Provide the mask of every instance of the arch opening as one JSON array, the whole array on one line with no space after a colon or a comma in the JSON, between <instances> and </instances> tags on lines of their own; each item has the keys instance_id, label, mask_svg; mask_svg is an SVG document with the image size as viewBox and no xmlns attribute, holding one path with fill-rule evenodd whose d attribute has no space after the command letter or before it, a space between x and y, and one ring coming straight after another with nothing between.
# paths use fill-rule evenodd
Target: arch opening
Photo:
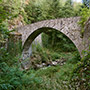
<instances>
[{"instance_id":1,"label":"arch opening","mask_svg":"<svg viewBox=\"0 0 90 90\"><path fill-rule=\"evenodd\" d=\"M49 30L55 31L54 30L59 32L63 34L70 39L70 41L74 44L80 54L80 52L78 48L77 43L74 42L71 36L71 38L67 35L69 34L64 33L61 31L57 29L48 27L42 27L44 28L40 28L31 33L25 42L23 46L23 55L24 59L28 57L29 57L30 53L29 55L29 50L30 46L36 37L42 33L42 32L45 33L49 33Z\"/></svg>"}]
</instances>

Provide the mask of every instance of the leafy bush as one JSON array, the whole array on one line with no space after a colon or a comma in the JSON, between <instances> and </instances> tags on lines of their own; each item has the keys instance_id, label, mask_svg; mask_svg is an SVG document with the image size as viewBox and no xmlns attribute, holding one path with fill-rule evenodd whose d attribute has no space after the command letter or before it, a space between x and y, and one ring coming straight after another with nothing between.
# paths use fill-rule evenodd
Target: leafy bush
<instances>
[{"instance_id":1,"label":"leafy bush","mask_svg":"<svg viewBox=\"0 0 90 90\"><path fill-rule=\"evenodd\" d=\"M69 63L75 64L79 62L81 59L80 55L78 51L77 51L73 53L72 58L67 61Z\"/></svg>"},{"instance_id":2,"label":"leafy bush","mask_svg":"<svg viewBox=\"0 0 90 90\"><path fill-rule=\"evenodd\" d=\"M17 17L19 14L21 10L22 12L22 10L24 6L24 0L20 1L22 0L15 1L17 0L11 1L13 0L1 0L0 3L0 8L1 6L0 10L2 10L2 13L0 13L0 16L2 16L2 18L12 19L13 17ZM2 14L6 14L4 16L4 18ZM8 4L8 2L9 2L9 3Z\"/></svg>"},{"instance_id":3,"label":"leafy bush","mask_svg":"<svg viewBox=\"0 0 90 90\"><path fill-rule=\"evenodd\" d=\"M0 24L0 44L2 43L2 44L6 42L6 39L8 38L8 34L11 32L4 26L6 25ZM0 46L1 46L2 45L0 45Z\"/></svg>"},{"instance_id":4,"label":"leafy bush","mask_svg":"<svg viewBox=\"0 0 90 90\"><path fill-rule=\"evenodd\" d=\"M8 41L8 43L7 43L8 38L11 38L9 37L10 32L12 32L14 30L10 31L3 24L0 24L0 61L2 63L2 62L6 62L8 65L13 65L14 63L17 63L17 60L15 56L17 51L17 59L19 54L21 54L21 48L20 47L21 46L20 43L16 43L17 44L11 43ZM15 46L15 45L17 45ZM18 46L16 47L16 46ZM8 43L9 43L9 44Z\"/></svg>"},{"instance_id":5,"label":"leafy bush","mask_svg":"<svg viewBox=\"0 0 90 90\"><path fill-rule=\"evenodd\" d=\"M51 56L49 54L48 50L44 48L40 45L39 44L36 46L36 50L35 53L36 53L41 57L38 59L41 59L40 63L41 62L45 63L44 62L46 63L50 61L51 60Z\"/></svg>"},{"instance_id":6,"label":"leafy bush","mask_svg":"<svg viewBox=\"0 0 90 90\"><path fill-rule=\"evenodd\" d=\"M90 52L88 52L86 56L85 55L77 65L73 71L72 73L71 80L72 86L77 89L78 88L88 90L90 89Z\"/></svg>"},{"instance_id":7,"label":"leafy bush","mask_svg":"<svg viewBox=\"0 0 90 90\"><path fill-rule=\"evenodd\" d=\"M48 48L49 47L48 42L48 40L49 36L47 34L43 33L42 33L42 41L43 47Z\"/></svg>"},{"instance_id":8,"label":"leafy bush","mask_svg":"<svg viewBox=\"0 0 90 90\"><path fill-rule=\"evenodd\" d=\"M6 63L0 63L0 90L23 90L21 89L25 90L28 89L26 90L31 90L29 89L33 87L34 89L33 85L34 86L33 84L36 84L37 87L39 83L40 85L42 81L43 80L39 77L36 77L34 73L30 73L33 71L29 71L28 74L26 71L22 70L19 69L20 66L9 67Z\"/></svg>"},{"instance_id":9,"label":"leafy bush","mask_svg":"<svg viewBox=\"0 0 90 90\"><path fill-rule=\"evenodd\" d=\"M32 70L30 69L29 71L23 70L21 70L19 60L21 56L15 56L15 52L14 51L18 52L18 50L17 49L13 50L14 47L12 43L10 45L9 52L3 47L2 46L4 45L0 45L3 48L0 48L0 89L3 90L68 90L72 89L69 84L69 80L71 73L71 68L74 68L75 65L78 61L80 57L79 58L79 54L75 54L75 57L71 57L73 58L70 60L67 59L72 56L69 55L71 54L64 53L59 55L58 53L50 51L50 49L48 50L43 48L38 45L37 44L36 50L37 52L35 53L40 55L38 56L41 56L41 61L40 60L39 58L38 62L46 62L47 63L52 60L59 59L59 57L65 57L66 60L68 60L65 65L62 66L50 67L45 68L37 70L38 71ZM3 25L1 25L2 22L7 19L11 19L18 16L18 14L22 14L24 18L26 23L33 23L37 21L48 19L60 18L65 17L75 16L76 15L76 11L75 13L73 12L74 10L70 1L70 0L66 1L65 6L60 5L58 0L51 0L52 2L46 1L48 0L44 1L48 4L43 3L42 6L40 3L38 4L35 3L35 1L31 1L25 8L25 12L22 8L24 4L19 0L18 3L16 0L12 1L13 0L1 0L0 3L0 18L1 16L0 23L0 42L4 42L7 39L9 32ZM77 65L72 74L71 81L72 79L72 87L75 86L73 89L77 88L76 82L80 84L80 88L81 90L84 88L88 90L89 90L90 86L89 84L90 82L90 75L89 77L90 71L90 53L84 57ZM61 50L66 52L69 51L74 51L75 49L75 47L69 39L68 41L68 38L60 33L57 32L52 30L52 32L50 32L49 37L46 35L43 40L46 47L51 46L54 50L58 51L59 46ZM80 22L82 26L84 25L87 17L89 17L86 14L85 10L88 12L88 15L89 15L89 12L86 8L82 14L85 14L86 16L85 16L81 18L85 19ZM58 42L60 43L55 43ZM10 50L11 47L11 52ZM45 40L46 38L46 42ZM78 80L77 78L78 76Z\"/></svg>"},{"instance_id":10,"label":"leafy bush","mask_svg":"<svg viewBox=\"0 0 90 90\"><path fill-rule=\"evenodd\" d=\"M83 54L84 56L78 63L72 73L71 79L72 87L74 87L76 89L80 89L80 90L84 89L85 90L89 90L90 88L90 74L89 76L90 72L90 47L88 51L84 51L83 53L85 54ZM84 32L84 27L86 22L90 16L90 9L86 8L83 8L81 14L82 18L81 16L81 21L79 22L81 26L83 31L82 32L82 37Z\"/></svg>"},{"instance_id":11,"label":"leafy bush","mask_svg":"<svg viewBox=\"0 0 90 90\"><path fill-rule=\"evenodd\" d=\"M39 2L38 0L37 2L32 0L31 0L29 4L25 7L25 11L27 15L28 22L26 23L32 23L43 20L50 19L60 18L69 17L76 16L77 12L76 13L72 4L71 5L71 0L67 0L66 2L57 0L55 1L56 0L51 0L51 2L50 2L47 0ZM46 48L50 47L53 48L51 47L55 47L56 50L58 46L59 47L60 47L62 51L66 50L69 51L73 51L75 50L75 46L72 44L71 44L72 42L70 40L69 41L65 35L63 35L55 30L51 30L51 32L46 32L50 34L47 35L43 34L42 37L43 46L48 47ZM61 2L63 2L65 3L63 6ZM79 13L79 9L80 9L79 7L78 11ZM48 31L51 29L46 30Z\"/></svg>"},{"instance_id":12,"label":"leafy bush","mask_svg":"<svg viewBox=\"0 0 90 90\"><path fill-rule=\"evenodd\" d=\"M81 17L81 21L78 23L80 24L82 29L81 31L82 37L84 33L84 30L85 24L88 19L90 16L90 9L86 8L82 8L82 11L80 13Z\"/></svg>"},{"instance_id":13,"label":"leafy bush","mask_svg":"<svg viewBox=\"0 0 90 90\"><path fill-rule=\"evenodd\" d=\"M52 62L53 61L57 60L55 59L60 59L60 54L55 52L51 53Z\"/></svg>"},{"instance_id":14,"label":"leafy bush","mask_svg":"<svg viewBox=\"0 0 90 90\"><path fill-rule=\"evenodd\" d=\"M77 50L75 46L71 40L66 36L62 33L58 32L60 31L55 30L51 29L53 30L50 29L48 29L52 31L47 33L50 33L47 35L48 34L43 34L42 36L42 40L43 46L49 49L52 48L56 51L61 52L69 52L76 51Z\"/></svg>"}]
</instances>

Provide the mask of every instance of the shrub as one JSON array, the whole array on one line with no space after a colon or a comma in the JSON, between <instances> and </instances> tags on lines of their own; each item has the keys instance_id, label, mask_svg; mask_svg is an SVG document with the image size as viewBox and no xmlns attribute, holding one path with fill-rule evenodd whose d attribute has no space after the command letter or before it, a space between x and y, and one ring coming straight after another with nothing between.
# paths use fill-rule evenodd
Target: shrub
<instances>
[{"instance_id":1,"label":"shrub","mask_svg":"<svg viewBox=\"0 0 90 90\"><path fill-rule=\"evenodd\" d=\"M75 89L80 88L80 90L82 89L89 90L90 88L90 52L88 52L86 56L85 55L77 65L73 71L72 74L71 79L72 87L77 88Z\"/></svg>"},{"instance_id":2,"label":"shrub","mask_svg":"<svg viewBox=\"0 0 90 90\"><path fill-rule=\"evenodd\" d=\"M83 37L84 31L85 23L88 19L90 16L90 9L86 8L82 8L82 11L80 13L81 17L81 21L78 23L81 25L82 31L81 29L81 34Z\"/></svg>"}]
</instances>

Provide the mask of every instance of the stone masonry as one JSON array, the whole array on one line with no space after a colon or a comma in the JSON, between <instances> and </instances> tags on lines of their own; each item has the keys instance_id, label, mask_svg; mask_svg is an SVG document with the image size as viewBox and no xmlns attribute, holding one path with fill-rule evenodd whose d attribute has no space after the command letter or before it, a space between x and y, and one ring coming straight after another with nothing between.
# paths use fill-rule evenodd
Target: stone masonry
<instances>
[{"instance_id":1,"label":"stone masonry","mask_svg":"<svg viewBox=\"0 0 90 90\"><path fill-rule=\"evenodd\" d=\"M89 32L87 31L85 32L84 37L85 38L81 38L81 33L80 35L81 29L78 23L80 21L80 17L72 17L70 18L66 18L47 20L42 21L27 25L17 28L17 32L22 34L22 40L23 52L23 56L25 60L28 56L29 58L29 50L30 46L33 41L39 34L48 30L49 29L44 29L47 28L52 28L52 30L54 29L59 31L66 35L75 45L79 52L82 57L82 50L84 50L85 46L86 45L82 43L87 40L85 39L88 39L87 34ZM88 35L89 36L90 36L90 32ZM87 44L88 42L88 41L86 42Z\"/></svg>"}]
</instances>

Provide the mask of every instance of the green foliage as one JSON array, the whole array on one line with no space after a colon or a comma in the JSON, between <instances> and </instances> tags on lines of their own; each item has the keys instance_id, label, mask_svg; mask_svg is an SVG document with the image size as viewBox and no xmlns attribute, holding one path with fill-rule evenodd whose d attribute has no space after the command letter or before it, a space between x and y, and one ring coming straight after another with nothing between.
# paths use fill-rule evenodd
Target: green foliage
<instances>
[{"instance_id":1,"label":"green foliage","mask_svg":"<svg viewBox=\"0 0 90 90\"><path fill-rule=\"evenodd\" d=\"M2 4L0 1L0 23L3 23L1 22L10 16L10 14L7 9L6 11L5 9L6 7L3 5ZM10 7L7 8L8 9Z\"/></svg>"},{"instance_id":2,"label":"green foliage","mask_svg":"<svg viewBox=\"0 0 90 90\"><path fill-rule=\"evenodd\" d=\"M56 89L63 90L72 90L75 88L70 87L69 80L71 72L75 65L73 64L68 63L62 66L54 66L56 67L53 66L41 69L37 70L36 75L37 76L39 77L40 75L43 79L42 84L40 88L38 89L43 90L41 89L48 90L58 90Z\"/></svg>"},{"instance_id":3,"label":"green foliage","mask_svg":"<svg viewBox=\"0 0 90 90\"><path fill-rule=\"evenodd\" d=\"M36 1L30 0L29 6L28 4L25 8L25 11L28 17L26 18L28 19L27 23L34 23L34 22L48 19L52 19L66 17L70 17L75 16L77 12L75 12L73 6L71 5L71 1L69 0L66 2L62 1L61 3L60 0L53 0L49 1L47 0L36 3ZM63 7L62 2L66 3L65 4Z\"/></svg>"},{"instance_id":4,"label":"green foliage","mask_svg":"<svg viewBox=\"0 0 90 90\"><path fill-rule=\"evenodd\" d=\"M46 63L50 62L51 58L51 56L49 54L48 50L42 47L38 44L36 47L36 51L33 53L36 53L38 56L36 62L37 64L37 62L40 63ZM39 55L40 57L38 60Z\"/></svg>"},{"instance_id":5,"label":"green foliage","mask_svg":"<svg viewBox=\"0 0 90 90\"><path fill-rule=\"evenodd\" d=\"M68 17L73 17L76 12L74 12L74 9L72 5L71 4L71 0L67 0L65 4L62 8L61 15L61 17L65 17L63 18Z\"/></svg>"},{"instance_id":6,"label":"green foliage","mask_svg":"<svg viewBox=\"0 0 90 90\"><path fill-rule=\"evenodd\" d=\"M43 68L45 69L34 70L30 69L29 71L21 70L20 71L20 66L18 65L14 65L11 67L10 67L5 63L0 63L0 89L3 90L1 89L8 90L6 89L13 90L11 89L16 90L23 90L21 89L26 90L48 90L46 89L50 90L52 89L52 90L59 89L64 90L62 89L67 89L71 90L69 88L69 78L71 77L69 77L72 70L71 71L71 67L73 70L74 64L70 64L71 62L69 63L68 61L67 64L63 65L64 66L59 66L59 65L54 67L54 66ZM40 48L39 45L38 47ZM53 89L51 88L53 87ZM45 53L45 50L44 51Z\"/></svg>"},{"instance_id":7,"label":"green foliage","mask_svg":"<svg viewBox=\"0 0 90 90\"><path fill-rule=\"evenodd\" d=\"M0 44L3 43L4 43L6 38L7 38L9 33L10 33L6 28L4 25L0 24ZM0 46L1 46L2 45L0 45Z\"/></svg>"},{"instance_id":8,"label":"green foliage","mask_svg":"<svg viewBox=\"0 0 90 90\"><path fill-rule=\"evenodd\" d=\"M0 44L3 43L3 45L0 45L1 46L0 51L0 90L70 90L70 89L74 90L76 87L73 88L73 85L77 86L74 84L79 81L81 86L80 87L82 90L81 85L82 86L88 90L90 81L89 82L90 75L89 77L90 71L90 53L88 54L80 61L80 57L78 53L76 53L73 55L70 53L66 53L68 52L77 50L74 48L76 48L70 40L64 35L56 31L49 29L48 31L50 32L44 32L48 34L48 35L43 34L43 43L47 49L48 47L49 49L49 50L48 50L37 45L35 55L38 60L35 61L35 64L39 63L40 64L44 62L47 63L61 58L67 60L66 64L62 66L50 67L45 68L37 70L37 71L30 69L29 71L21 70L20 65L21 67L21 63L19 61L21 57L19 54L21 53L18 46L19 45L17 42L14 46L12 41L9 45L11 47L7 49L9 50L8 51L3 47L4 45L4 43L8 37L9 32L6 27L1 24L4 21L9 19L9 20L13 18L18 16L20 13L24 18L25 22L29 24L30 23L34 23L34 22L42 20L59 18L77 16L79 11L78 9L76 12L72 5L71 0L68 0L62 5L60 1L58 0L54 1L56 0L47 1L49 0L42 0L42 3L36 3L36 1L32 0L30 0L30 2L28 6L27 4L23 10L24 4L24 0L20 1L22 0L0 0ZM83 27L85 23L85 22L88 18L89 13L88 9L83 9L81 15L85 15L85 16L81 18L84 19L80 22ZM69 81L72 70L70 70L74 68L75 67L75 68L73 72L72 75L73 80L72 81L72 89L70 85L69 86ZM75 65L78 61L80 63L76 65L76 68ZM64 53L60 53L61 51L65 51ZM16 57L16 53L19 52L19 53ZM52 47L55 50L53 51L52 51ZM17 48L13 48L15 47L15 45L17 46ZM87 11L88 13L88 15L86 15ZM84 79L86 81L83 81L83 77ZM56 49L59 48L60 48L60 50ZM51 46L51 51L50 49L49 46L50 48ZM78 76L78 81L77 79Z\"/></svg>"},{"instance_id":9,"label":"green foliage","mask_svg":"<svg viewBox=\"0 0 90 90\"><path fill-rule=\"evenodd\" d=\"M88 7L90 7L90 0L83 0L84 5Z\"/></svg>"},{"instance_id":10,"label":"green foliage","mask_svg":"<svg viewBox=\"0 0 90 90\"><path fill-rule=\"evenodd\" d=\"M50 31L48 35L46 34L42 34L42 42L44 47L49 48L53 48L55 51L60 52L66 52L75 51L76 49L75 45L73 43L68 37L56 30L51 30L51 33Z\"/></svg>"},{"instance_id":11,"label":"green foliage","mask_svg":"<svg viewBox=\"0 0 90 90\"><path fill-rule=\"evenodd\" d=\"M18 54L16 58L15 55L16 55L15 50L13 53L11 52L12 53L8 52L6 48L2 47L1 49L0 47L0 62L2 63L3 62L7 63L7 65L11 66L15 65L20 61L18 61L20 57L20 55L19 57L20 53L19 54L19 56Z\"/></svg>"},{"instance_id":12,"label":"green foliage","mask_svg":"<svg viewBox=\"0 0 90 90\"><path fill-rule=\"evenodd\" d=\"M78 62L72 73L71 79L72 87L76 88L77 90L78 86L80 89L84 89L83 88L87 90L89 90L90 88L90 52L87 52L87 55L82 58L80 62ZM78 84L79 86L76 85Z\"/></svg>"},{"instance_id":13,"label":"green foliage","mask_svg":"<svg viewBox=\"0 0 90 90\"><path fill-rule=\"evenodd\" d=\"M59 71L60 67L58 66L54 67L54 66L50 67L47 67L47 68L43 70L41 69L36 72L36 75L39 76L43 76L52 77L52 75L53 75L57 72ZM40 72L40 73L39 74L39 72Z\"/></svg>"},{"instance_id":14,"label":"green foliage","mask_svg":"<svg viewBox=\"0 0 90 90\"><path fill-rule=\"evenodd\" d=\"M11 31L8 30L7 27L4 24L0 24L0 44L2 43L5 43L7 38L9 37L10 32L14 31L14 30L11 30ZM1 46L1 45L0 46Z\"/></svg>"},{"instance_id":15,"label":"green foliage","mask_svg":"<svg viewBox=\"0 0 90 90\"><path fill-rule=\"evenodd\" d=\"M35 74L31 72L33 71L29 71L28 73L24 71L21 71L19 68L19 66L15 67L17 66L11 67L10 67L5 63L0 63L0 90L23 90L21 89L26 90L30 90L30 89L32 90L32 86L34 88L33 84L35 84L37 87L39 83L40 85L42 81L43 80L39 77L35 77ZM31 88L29 89L27 88ZM29 73L31 74L28 74Z\"/></svg>"},{"instance_id":16,"label":"green foliage","mask_svg":"<svg viewBox=\"0 0 90 90\"><path fill-rule=\"evenodd\" d=\"M12 0L4 0L1 3L2 6L3 6L3 8L5 10L5 12L7 12L7 14L6 14L8 16L10 14L10 16L8 18L13 18L13 17L17 17L21 10L21 12L24 6L24 0L21 1L21 0L16 1L16 0L13 0L13 1ZM9 2L9 3L8 3ZM4 14L4 13L3 13ZM7 18L7 17L6 18Z\"/></svg>"},{"instance_id":17,"label":"green foliage","mask_svg":"<svg viewBox=\"0 0 90 90\"><path fill-rule=\"evenodd\" d=\"M60 59L60 54L55 52L51 53L52 62L53 61L57 60L55 59Z\"/></svg>"},{"instance_id":18,"label":"green foliage","mask_svg":"<svg viewBox=\"0 0 90 90\"><path fill-rule=\"evenodd\" d=\"M14 30L10 31L2 24L0 24L0 62L3 63L1 62L5 62L9 65L12 65L17 62L17 60L15 56L17 51L17 58L19 53L20 55L21 51L20 45L21 47L20 43L13 44L15 43L11 44L8 40L9 44L7 44L7 39L11 38L8 36L10 36L10 32L11 32ZM8 51L7 49L8 47ZM6 46L7 46L7 47L6 48ZM16 48L16 46L17 46L17 47ZM13 53L12 54L12 52L13 52Z\"/></svg>"},{"instance_id":19,"label":"green foliage","mask_svg":"<svg viewBox=\"0 0 90 90\"><path fill-rule=\"evenodd\" d=\"M49 50L46 48L44 48L39 45L35 47L37 48L36 49L35 53L40 53L38 54L41 58L40 62L44 62L47 63L51 61L53 61L57 59L60 59L60 54L49 49Z\"/></svg>"},{"instance_id":20,"label":"green foliage","mask_svg":"<svg viewBox=\"0 0 90 90\"><path fill-rule=\"evenodd\" d=\"M89 76L90 72L90 51L83 51L83 53L84 57L79 61L72 73L71 78L71 83L73 88L83 90L81 89L89 90L90 88L90 74ZM90 16L90 9L86 8L83 8L81 12L81 17L82 15L81 20L79 23L81 25L82 29L81 33L83 37L84 31L84 29L86 22Z\"/></svg>"},{"instance_id":21,"label":"green foliage","mask_svg":"<svg viewBox=\"0 0 90 90\"><path fill-rule=\"evenodd\" d=\"M48 46L48 40L49 36L47 34L43 33L42 34L42 41L43 47L47 48Z\"/></svg>"},{"instance_id":22,"label":"green foliage","mask_svg":"<svg viewBox=\"0 0 90 90\"><path fill-rule=\"evenodd\" d=\"M51 2L47 1L46 0L47 4L49 4L50 7L48 11L48 17L47 15L48 19L54 18L58 18L59 14L60 14L59 11L61 7L60 6L59 0L51 0Z\"/></svg>"},{"instance_id":23,"label":"green foliage","mask_svg":"<svg viewBox=\"0 0 90 90\"><path fill-rule=\"evenodd\" d=\"M13 35L10 35L8 40L7 51L12 57L15 57L21 54L22 50L22 45L21 40L15 41ZM13 52L13 53L12 54L12 52ZM17 52L17 53L16 54L16 52Z\"/></svg>"},{"instance_id":24,"label":"green foliage","mask_svg":"<svg viewBox=\"0 0 90 90\"><path fill-rule=\"evenodd\" d=\"M81 16L81 21L78 23L80 24L82 29L81 32L81 33L83 37L85 24L88 19L90 16L90 9L86 8L82 8L82 10L80 14L82 17Z\"/></svg>"},{"instance_id":25,"label":"green foliage","mask_svg":"<svg viewBox=\"0 0 90 90\"><path fill-rule=\"evenodd\" d=\"M81 59L81 58L78 51L75 51L72 56L73 57L66 62L70 63L75 64L79 62Z\"/></svg>"},{"instance_id":26,"label":"green foliage","mask_svg":"<svg viewBox=\"0 0 90 90\"><path fill-rule=\"evenodd\" d=\"M32 23L43 20L50 19L61 18L70 17L77 16L80 9L79 7L76 11L75 6L72 5L71 0L67 0L66 2L64 1L61 2L60 0L53 0L49 1L47 0L39 2L40 1L36 1L38 2L31 0L29 4L29 6L28 4L25 8L25 12L26 12L28 17L27 18L28 22L27 20L27 23ZM50 33L47 35L43 34L42 36L43 46L48 47L53 47L57 48L55 47L60 47L61 49L61 51L67 50L68 51L74 51L75 49L75 47L70 40L66 39L67 37L64 35L63 35L55 30L48 29L46 33ZM62 5L62 2L64 2L64 5ZM80 6L79 4L78 6ZM69 47L70 46L72 47Z\"/></svg>"},{"instance_id":27,"label":"green foliage","mask_svg":"<svg viewBox=\"0 0 90 90\"><path fill-rule=\"evenodd\" d=\"M51 48L52 49L48 48L50 49L46 48L44 48L39 45L38 46L37 44L36 49L33 53L32 56L32 60L31 61L33 66L37 65L35 64L40 64L41 66L42 63L46 63L46 65L52 64L51 63L51 62L59 60L59 61L63 60L64 62L64 60L68 62L69 63L76 64L79 60L80 62L80 56L77 50L77 52L72 52L72 55L71 52L66 52L56 51ZM33 67L32 66L32 68L33 68Z\"/></svg>"},{"instance_id":28,"label":"green foliage","mask_svg":"<svg viewBox=\"0 0 90 90\"><path fill-rule=\"evenodd\" d=\"M37 21L40 21L38 20L41 13L40 8L40 7L35 5L34 1L31 0L29 4L29 6L28 4L25 8L25 12L27 13L28 17L27 16L28 20L27 23L30 24L28 23L33 23Z\"/></svg>"}]
</instances>

